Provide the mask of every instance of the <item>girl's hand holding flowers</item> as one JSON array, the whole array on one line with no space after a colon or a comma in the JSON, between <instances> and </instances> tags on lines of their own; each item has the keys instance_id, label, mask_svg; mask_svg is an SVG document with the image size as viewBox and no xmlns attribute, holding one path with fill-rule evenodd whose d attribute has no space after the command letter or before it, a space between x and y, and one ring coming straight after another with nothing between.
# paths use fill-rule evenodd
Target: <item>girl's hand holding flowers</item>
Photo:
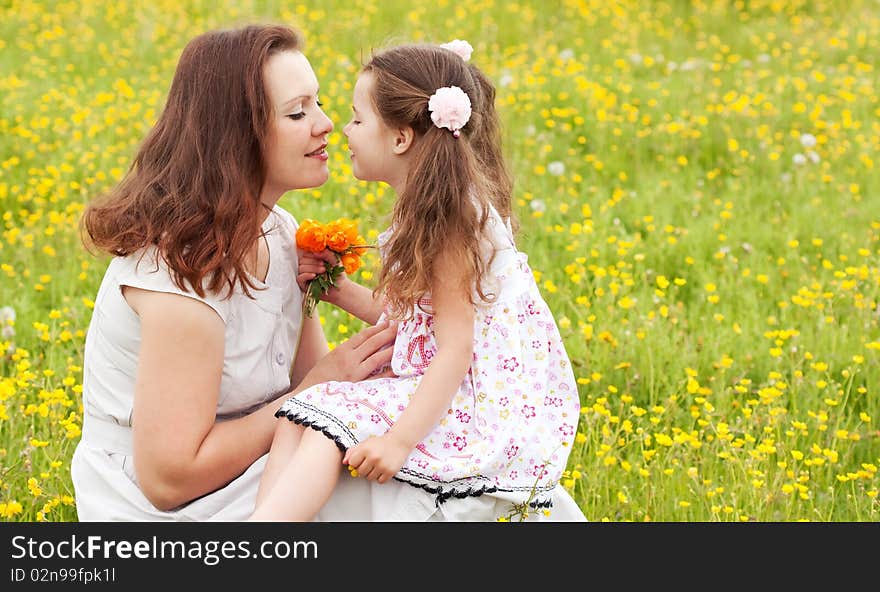
<instances>
[{"instance_id":1,"label":"girl's hand holding flowers","mask_svg":"<svg viewBox=\"0 0 880 592\"><path fill-rule=\"evenodd\" d=\"M321 297L338 285L343 272L350 275L363 265L360 257L368 246L363 237L359 235L355 223L347 219L341 218L324 225L312 219L303 220L296 232L297 247L303 251L299 263L298 284L304 293L305 314L310 317Z\"/></svg>"},{"instance_id":2,"label":"girl's hand holding flowers","mask_svg":"<svg viewBox=\"0 0 880 592\"><path fill-rule=\"evenodd\" d=\"M403 466L414 447L398 439L396 435L388 431L384 435L371 437L348 449L342 460L343 464L347 465L352 476L359 476L371 481L376 481L381 484L391 479Z\"/></svg>"},{"instance_id":3,"label":"girl's hand holding flowers","mask_svg":"<svg viewBox=\"0 0 880 592\"><path fill-rule=\"evenodd\" d=\"M319 275L327 271L333 266L337 264L337 256L326 248L324 251L317 253L299 250L298 255L299 263L298 268L297 283L301 291L304 292L308 291L309 282ZM343 276L340 276L337 280L337 285L339 282Z\"/></svg>"}]
</instances>

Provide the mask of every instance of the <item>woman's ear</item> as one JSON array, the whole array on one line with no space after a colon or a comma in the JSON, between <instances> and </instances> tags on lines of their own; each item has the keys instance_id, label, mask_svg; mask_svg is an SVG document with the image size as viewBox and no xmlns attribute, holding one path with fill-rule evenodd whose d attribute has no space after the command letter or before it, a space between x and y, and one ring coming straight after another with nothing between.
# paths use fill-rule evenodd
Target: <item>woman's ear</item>
<instances>
[{"instance_id":1,"label":"woman's ear","mask_svg":"<svg viewBox=\"0 0 880 592\"><path fill-rule=\"evenodd\" d=\"M402 155L412 146L414 138L414 132L412 128L408 126L397 128L396 132L393 138L394 144L392 149L395 154Z\"/></svg>"}]
</instances>

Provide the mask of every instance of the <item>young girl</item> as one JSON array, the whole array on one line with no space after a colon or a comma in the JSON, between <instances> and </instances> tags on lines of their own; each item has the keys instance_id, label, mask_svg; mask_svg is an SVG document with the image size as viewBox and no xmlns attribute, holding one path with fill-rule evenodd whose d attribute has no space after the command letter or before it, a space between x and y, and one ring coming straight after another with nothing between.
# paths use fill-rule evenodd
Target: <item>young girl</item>
<instances>
[{"instance_id":1,"label":"young girl","mask_svg":"<svg viewBox=\"0 0 880 592\"><path fill-rule=\"evenodd\" d=\"M572 370L555 322L535 283L524 254L516 251L511 224L510 183L502 161L493 86L460 50L463 42L442 46L416 45L397 47L375 55L364 68L354 88L353 117L345 128L356 178L388 183L397 193L391 227L379 236L382 270L375 292L344 278L326 299L371 324L387 319L399 322L391 365L395 376L359 382L330 382L311 387L288 399L276 415L289 419L278 428L260 487L252 520L310 520L336 484L339 460L362 477L383 483L393 478L429 492L439 504L450 498L497 497L524 511L551 505L576 430L580 404ZM324 270L324 260L301 254L299 282L301 286Z\"/></svg>"}]
</instances>

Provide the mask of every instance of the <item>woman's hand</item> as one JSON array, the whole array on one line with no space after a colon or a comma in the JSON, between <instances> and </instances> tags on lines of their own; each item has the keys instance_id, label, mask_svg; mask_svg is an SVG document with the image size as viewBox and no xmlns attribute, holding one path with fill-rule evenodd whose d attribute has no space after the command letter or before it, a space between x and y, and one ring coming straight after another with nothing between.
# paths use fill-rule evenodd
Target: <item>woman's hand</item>
<instances>
[{"instance_id":1,"label":"woman's hand","mask_svg":"<svg viewBox=\"0 0 880 592\"><path fill-rule=\"evenodd\" d=\"M336 347L317 362L303 381L308 386L322 382L335 381L357 382L369 378L376 378L393 375L389 369L374 376L369 376L375 371L390 363L393 352L393 345L397 330L396 323L383 322L376 325L367 327Z\"/></svg>"},{"instance_id":2,"label":"woman's hand","mask_svg":"<svg viewBox=\"0 0 880 592\"><path fill-rule=\"evenodd\" d=\"M412 451L412 447L389 432L381 436L372 437L349 449L344 456L342 462L358 472L357 476L381 483L387 482L400 470Z\"/></svg>"}]
</instances>

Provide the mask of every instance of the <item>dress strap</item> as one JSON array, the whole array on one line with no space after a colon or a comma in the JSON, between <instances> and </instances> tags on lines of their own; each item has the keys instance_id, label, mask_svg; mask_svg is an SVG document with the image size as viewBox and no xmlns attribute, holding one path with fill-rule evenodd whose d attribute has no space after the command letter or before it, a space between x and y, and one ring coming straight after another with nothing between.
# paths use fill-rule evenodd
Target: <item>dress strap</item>
<instances>
[{"instance_id":1,"label":"dress strap","mask_svg":"<svg viewBox=\"0 0 880 592\"><path fill-rule=\"evenodd\" d=\"M515 243L514 239L512 226L509 218L504 220L504 225L507 232L507 237L510 242L512 247L515 249Z\"/></svg>"},{"instance_id":2,"label":"dress strap","mask_svg":"<svg viewBox=\"0 0 880 592\"><path fill-rule=\"evenodd\" d=\"M503 236L509 244L509 247L516 251L516 247L510 218L502 218L500 214L492 204L489 204L489 217L492 221L494 226L499 227L498 231L499 238ZM496 244L496 248L501 246Z\"/></svg>"},{"instance_id":3,"label":"dress strap","mask_svg":"<svg viewBox=\"0 0 880 592\"><path fill-rule=\"evenodd\" d=\"M497 219L503 229L502 233L504 237L509 243L510 248L516 250L515 240L514 239L510 218L502 219L499 213L493 208L492 211L493 215L498 218Z\"/></svg>"}]
</instances>

